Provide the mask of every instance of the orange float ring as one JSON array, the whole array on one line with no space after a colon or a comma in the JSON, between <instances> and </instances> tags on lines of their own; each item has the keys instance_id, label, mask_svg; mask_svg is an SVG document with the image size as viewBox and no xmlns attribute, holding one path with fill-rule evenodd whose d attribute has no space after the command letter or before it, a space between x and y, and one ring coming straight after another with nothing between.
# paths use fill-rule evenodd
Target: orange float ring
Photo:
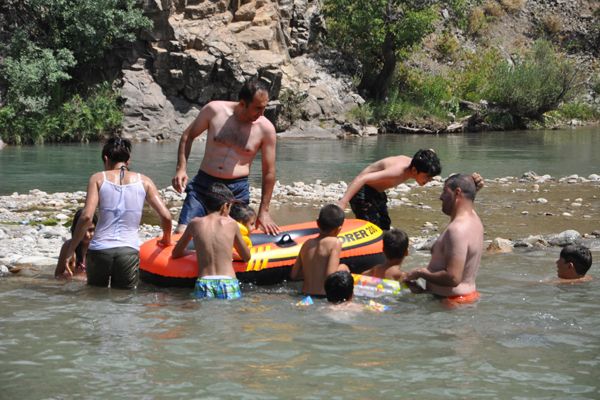
<instances>
[{"instance_id":1,"label":"orange float ring","mask_svg":"<svg viewBox=\"0 0 600 400\"><path fill-rule=\"evenodd\" d=\"M316 237L319 231L315 221L279 227L282 233L276 236L272 236L261 233L254 233L249 236L253 244L251 251L252 258L248 263L233 259L233 265L239 281L260 284L275 284L289 279L289 274L302 245L306 240ZM163 286L174 286L193 287L198 276L198 269L195 254L176 259L171 258L174 246L161 247L157 244L158 237L143 243L140 248L140 278L145 282ZM371 222L355 219L346 219L338 237L342 242L342 251L339 262L347 264L353 273L359 273L383 261L382 230ZM173 240L176 241L181 235L174 235Z\"/></svg>"}]
</instances>

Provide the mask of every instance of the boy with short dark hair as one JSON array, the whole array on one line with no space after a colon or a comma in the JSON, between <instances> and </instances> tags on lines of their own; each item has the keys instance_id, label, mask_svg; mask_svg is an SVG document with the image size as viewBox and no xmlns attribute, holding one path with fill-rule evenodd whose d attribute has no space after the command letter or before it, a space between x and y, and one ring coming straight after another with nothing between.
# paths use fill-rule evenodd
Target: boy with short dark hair
<instances>
[{"instance_id":1,"label":"boy with short dark hair","mask_svg":"<svg viewBox=\"0 0 600 400\"><path fill-rule=\"evenodd\" d=\"M338 203L343 210L349 203L356 217L369 221L378 226L383 230L390 230L391 222L388 212L386 190L396 186L410 179L414 179L421 187L441 173L440 161L434 150L428 149L421 149L411 158L403 155L388 157L377 161L368 166L359 173L348 186L345 193Z\"/></svg>"},{"instance_id":2,"label":"boy with short dark hair","mask_svg":"<svg viewBox=\"0 0 600 400\"><path fill-rule=\"evenodd\" d=\"M248 262L251 257L250 250L244 242L236 221L229 217L231 204L236 201L233 194L223 183L213 183L208 192L203 194L203 202L208 215L194 218L190 221L172 253L173 258L183 257L188 254L186 248L189 241L193 239L199 271L194 293L197 298L208 298L233 299L241 297L241 290L232 263L232 246L236 250L243 261Z\"/></svg>"},{"instance_id":3,"label":"boy with short dark hair","mask_svg":"<svg viewBox=\"0 0 600 400\"><path fill-rule=\"evenodd\" d=\"M326 296L328 301L335 304L338 304L351 301L353 297L354 285L354 280L350 272L346 271L337 271L327 277L324 284Z\"/></svg>"},{"instance_id":4,"label":"boy with short dark hair","mask_svg":"<svg viewBox=\"0 0 600 400\"><path fill-rule=\"evenodd\" d=\"M559 278L569 280L586 280L591 279L586 274L592 264L592 256L590 251L586 246L580 245L567 245L561 250L559 258L556 262L557 270L557 274Z\"/></svg>"},{"instance_id":5,"label":"boy with short dark hair","mask_svg":"<svg viewBox=\"0 0 600 400\"><path fill-rule=\"evenodd\" d=\"M383 233L383 251L385 256L385 260L383 264L379 264L362 273L362 275L371 276L384 279L402 280L406 273L401 270L401 264L404 258L408 253L408 248L409 240L408 236L403 230L393 229Z\"/></svg>"},{"instance_id":6,"label":"boy with short dark hair","mask_svg":"<svg viewBox=\"0 0 600 400\"><path fill-rule=\"evenodd\" d=\"M298 256L290 274L290 279L295 280L304 279L302 290L304 294L320 296L325 296L325 292L324 283L327 277L333 273L342 270L349 271L348 267L344 264L339 263L342 246L340 241L337 237L341 230L345 218L343 210L335 204L330 204L323 207L320 211L317 223L320 232L317 237L307 240L302 246Z\"/></svg>"}]
</instances>

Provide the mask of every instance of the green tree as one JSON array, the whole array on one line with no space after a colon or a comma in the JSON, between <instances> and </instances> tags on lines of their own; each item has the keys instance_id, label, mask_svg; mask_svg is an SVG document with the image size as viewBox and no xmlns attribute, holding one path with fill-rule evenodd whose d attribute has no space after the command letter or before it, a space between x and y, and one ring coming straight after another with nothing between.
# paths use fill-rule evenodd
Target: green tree
<instances>
[{"instance_id":1,"label":"green tree","mask_svg":"<svg viewBox=\"0 0 600 400\"><path fill-rule=\"evenodd\" d=\"M420 43L423 37L432 31L436 14L429 1L397 0L325 0L324 9L331 43L345 54L355 57L361 62L362 74L358 89L370 98L381 100L385 98L399 60L406 56L412 47Z\"/></svg>"},{"instance_id":2,"label":"green tree","mask_svg":"<svg viewBox=\"0 0 600 400\"><path fill-rule=\"evenodd\" d=\"M84 140L97 137L104 132L114 131L116 122L122 117L115 114L119 101L109 85L102 86L102 90L88 90L88 84L72 78L82 71L99 71L99 62L108 51L124 43L134 41L139 30L151 27L151 21L144 16L134 0L2 0L0 4L0 87L3 97L4 104L0 104L0 134L5 141L12 143L27 143L62 140ZM111 118L95 118L90 112L106 111ZM63 126L59 118L67 118L71 121Z\"/></svg>"}]
</instances>

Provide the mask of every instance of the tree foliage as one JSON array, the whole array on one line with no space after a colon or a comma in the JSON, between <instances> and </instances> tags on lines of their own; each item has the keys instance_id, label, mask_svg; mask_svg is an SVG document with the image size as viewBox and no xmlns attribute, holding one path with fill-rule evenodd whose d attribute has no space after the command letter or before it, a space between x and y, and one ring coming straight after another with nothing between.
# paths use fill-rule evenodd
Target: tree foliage
<instances>
[{"instance_id":1,"label":"tree foliage","mask_svg":"<svg viewBox=\"0 0 600 400\"><path fill-rule=\"evenodd\" d=\"M331 43L341 51L358 59L362 66L362 74L359 89L370 98L381 99L385 97L397 63L401 59L427 34L432 32L436 14L427 1L396 0L325 0L324 9Z\"/></svg>"},{"instance_id":2,"label":"tree foliage","mask_svg":"<svg viewBox=\"0 0 600 400\"><path fill-rule=\"evenodd\" d=\"M72 82L77 73L94 67L107 51L122 43L134 41L138 30L151 27L151 21L142 15L142 10L136 7L135 0L4 0L0 5L0 86L4 87L4 104L0 104L0 119L3 125L0 130L3 140L13 143L29 143L47 140L85 140L90 138L89 131L101 135L102 129L80 126L82 132L61 134L54 129L58 125L51 120L57 116L69 114L65 108L77 103L93 103L98 96L117 105L116 97L107 92L106 87L100 91L95 90L88 95L87 90L80 82ZM106 120L106 130L114 129L111 121ZM85 107L70 111L84 111ZM38 132L27 132L35 127Z\"/></svg>"}]
</instances>

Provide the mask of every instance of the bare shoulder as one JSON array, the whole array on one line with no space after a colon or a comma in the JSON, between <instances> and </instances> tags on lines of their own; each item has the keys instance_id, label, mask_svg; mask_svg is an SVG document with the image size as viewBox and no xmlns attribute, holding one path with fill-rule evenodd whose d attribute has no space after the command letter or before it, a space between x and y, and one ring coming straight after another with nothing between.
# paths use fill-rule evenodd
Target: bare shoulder
<instances>
[{"instance_id":1,"label":"bare shoulder","mask_svg":"<svg viewBox=\"0 0 600 400\"><path fill-rule=\"evenodd\" d=\"M261 133L266 136L273 137L273 139L276 135L276 131L274 126L269 119L264 116L261 116L257 121L259 125Z\"/></svg>"}]
</instances>

